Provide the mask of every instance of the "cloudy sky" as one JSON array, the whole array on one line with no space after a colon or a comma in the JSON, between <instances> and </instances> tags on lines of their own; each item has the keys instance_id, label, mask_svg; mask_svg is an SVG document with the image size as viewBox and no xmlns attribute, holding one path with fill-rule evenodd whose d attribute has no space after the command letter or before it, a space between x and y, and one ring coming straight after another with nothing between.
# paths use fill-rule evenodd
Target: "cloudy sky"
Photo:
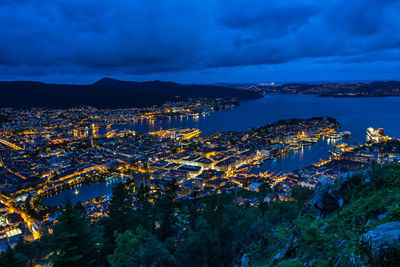
<instances>
[{"instance_id":1,"label":"cloudy sky","mask_svg":"<svg viewBox=\"0 0 400 267\"><path fill-rule=\"evenodd\" d=\"M286 81L400 80L400 1L381 0L213 0L25 0L0 0L0 80L36 80L50 82L88 83L105 76L128 80L168 80L186 83Z\"/></svg>"}]
</instances>

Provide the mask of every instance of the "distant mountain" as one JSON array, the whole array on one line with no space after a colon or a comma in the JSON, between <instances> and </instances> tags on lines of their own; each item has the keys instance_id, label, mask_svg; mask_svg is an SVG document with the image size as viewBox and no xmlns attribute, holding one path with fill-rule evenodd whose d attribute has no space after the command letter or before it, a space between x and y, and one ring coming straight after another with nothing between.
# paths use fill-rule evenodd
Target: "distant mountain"
<instances>
[{"instance_id":1,"label":"distant mountain","mask_svg":"<svg viewBox=\"0 0 400 267\"><path fill-rule=\"evenodd\" d=\"M394 96L400 96L400 82L396 81L389 81L385 82L377 81L378 82L364 83L336 83L316 84L294 83L289 83L278 86L267 86L261 87L264 92L268 92L292 94L315 94L320 96L343 97L371 97Z\"/></svg>"},{"instance_id":2,"label":"distant mountain","mask_svg":"<svg viewBox=\"0 0 400 267\"><path fill-rule=\"evenodd\" d=\"M144 82L139 82L121 81L108 78L104 78L94 83L86 85L75 85L46 83L26 81L16 82L0 82L0 107L28 108L33 107L65 108L82 105L87 105L99 108L118 108L143 107L162 104L168 101L172 101L183 100L190 97L194 97L215 98L220 97L224 98L251 99L263 96L253 92L248 92L233 88L216 86L194 85L182 85L177 83L156 81Z\"/></svg>"},{"instance_id":3,"label":"distant mountain","mask_svg":"<svg viewBox=\"0 0 400 267\"><path fill-rule=\"evenodd\" d=\"M261 95L253 93L244 92L235 88L223 86L207 85L184 85L171 82L154 81L146 82L140 82L122 81L114 79L107 78L103 78L92 85L98 86L115 88L119 88L139 90L145 91L145 92L174 97L178 96L181 97L202 97L209 98L228 97L232 97L240 99L249 99L261 97Z\"/></svg>"},{"instance_id":4,"label":"distant mountain","mask_svg":"<svg viewBox=\"0 0 400 267\"><path fill-rule=\"evenodd\" d=\"M264 90L254 85L252 86L248 86L250 87L243 88L243 90L250 91L260 93L264 92L262 91Z\"/></svg>"}]
</instances>

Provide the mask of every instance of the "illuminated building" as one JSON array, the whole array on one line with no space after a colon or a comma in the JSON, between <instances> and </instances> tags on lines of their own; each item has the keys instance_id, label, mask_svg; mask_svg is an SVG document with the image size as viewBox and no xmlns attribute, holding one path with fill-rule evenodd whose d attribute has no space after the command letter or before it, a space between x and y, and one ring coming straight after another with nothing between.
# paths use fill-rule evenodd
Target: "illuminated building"
<instances>
[{"instance_id":1,"label":"illuminated building","mask_svg":"<svg viewBox=\"0 0 400 267\"><path fill-rule=\"evenodd\" d=\"M75 138L79 138L80 134L78 129L74 129L73 132L73 134Z\"/></svg>"},{"instance_id":2,"label":"illuminated building","mask_svg":"<svg viewBox=\"0 0 400 267\"><path fill-rule=\"evenodd\" d=\"M94 124L92 124L92 134L94 137L98 137L98 135L99 127Z\"/></svg>"}]
</instances>

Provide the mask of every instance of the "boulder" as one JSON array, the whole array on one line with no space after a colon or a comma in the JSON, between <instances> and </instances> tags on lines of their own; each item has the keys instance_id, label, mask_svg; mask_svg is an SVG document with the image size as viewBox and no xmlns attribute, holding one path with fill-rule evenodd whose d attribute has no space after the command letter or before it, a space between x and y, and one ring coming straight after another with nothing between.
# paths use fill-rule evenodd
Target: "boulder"
<instances>
[{"instance_id":1,"label":"boulder","mask_svg":"<svg viewBox=\"0 0 400 267\"><path fill-rule=\"evenodd\" d=\"M318 188L314 195L313 202L315 206L319 211L319 218L323 219L324 218L331 213L343 207L346 202L347 195L351 192L354 187L351 181L350 177L340 177L335 186L331 183L327 183L323 185Z\"/></svg>"},{"instance_id":2,"label":"boulder","mask_svg":"<svg viewBox=\"0 0 400 267\"><path fill-rule=\"evenodd\" d=\"M400 239L400 221L393 221L380 225L364 234L362 242L368 244L374 255L381 255L387 249L393 246L398 246Z\"/></svg>"},{"instance_id":3,"label":"boulder","mask_svg":"<svg viewBox=\"0 0 400 267\"><path fill-rule=\"evenodd\" d=\"M319 211L320 212L319 216L322 218L334 211L340 207L339 203L337 199L334 195L332 191L325 188L318 191L317 191L314 197L313 202L315 206Z\"/></svg>"}]
</instances>

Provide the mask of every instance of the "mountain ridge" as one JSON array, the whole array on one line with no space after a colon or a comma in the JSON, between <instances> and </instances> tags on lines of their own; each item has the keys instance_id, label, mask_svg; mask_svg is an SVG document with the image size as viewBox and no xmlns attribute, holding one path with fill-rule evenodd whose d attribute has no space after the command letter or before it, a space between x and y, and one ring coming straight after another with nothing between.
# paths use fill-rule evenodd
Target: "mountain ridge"
<instances>
[{"instance_id":1,"label":"mountain ridge","mask_svg":"<svg viewBox=\"0 0 400 267\"><path fill-rule=\"evenodd\" d=\"M321 84L301 83L287 83L276 86L260 86L260 87L264 93L273 93L296 94L311 94L328 97L372 97L395 96L400 96L400 81L375 81L374 82L342 83L325 83Z\"/></svg>"},{"instance_id":2,"label":"mountain ridge","mask_svg":"<svg viewBox=\"0 0 400 267\"><path fill-rule=\"evenodd\" d=\"M262 97L262 95L252 92L246 92L235 88L214 86L198 85L184 85L171 82L153 81L143 82L125 81L109 78L103 78L91 84L82 85L47 83L32 81L8 81L0 82L0 92L2 96L0 99L0 107L27 108L37 107L60 108L67 108L75 106L93 106L97 108L122 108L145 107L162 104L169 101L185 100L188 98L234 98L239 100L248 99L252 99Z\"/></svg>"}]
</instances>

